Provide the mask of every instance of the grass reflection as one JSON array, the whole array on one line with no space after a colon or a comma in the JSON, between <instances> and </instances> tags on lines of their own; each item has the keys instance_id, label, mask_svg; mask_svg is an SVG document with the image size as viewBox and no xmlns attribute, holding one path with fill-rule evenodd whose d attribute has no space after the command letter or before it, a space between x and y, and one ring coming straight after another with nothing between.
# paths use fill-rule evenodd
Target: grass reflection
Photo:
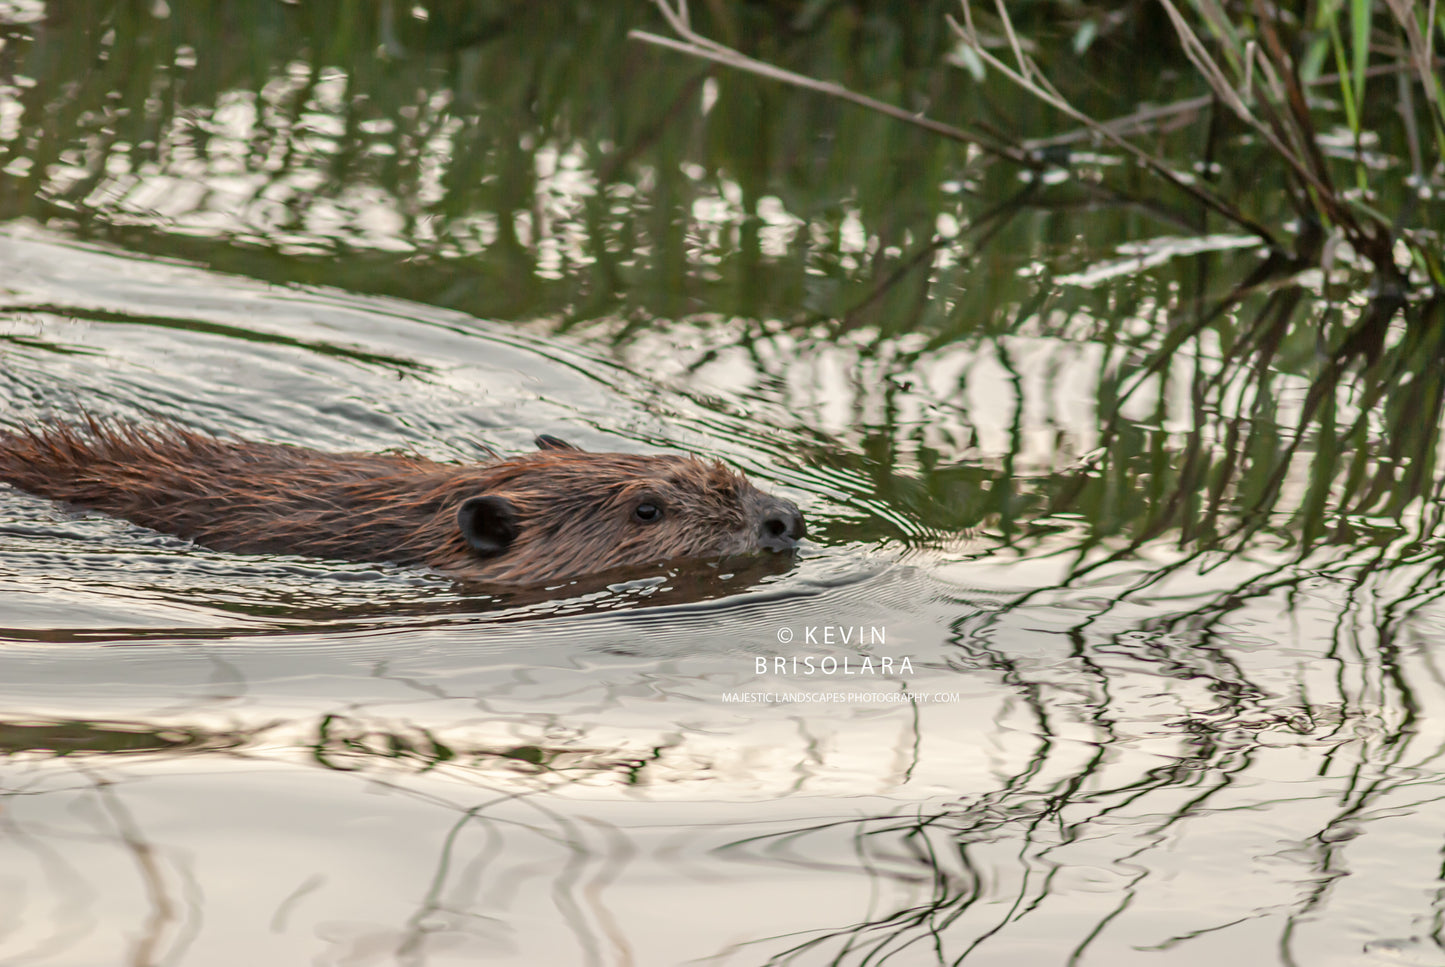
<instances>
[{"instance_id":1,"label":"grass reflection","mask_svg":"<svg viewBox=\"0 0 1445 967\"><path fill-rule=\"evenodd\" d=\"M1018 150L978 152L876 115L628 42L628 30L667 28L644 5L478 3L159 6L91 1L5 26L0 121L0 219L32 218L136 251L269 280L388 295L574 332L648 378L646 407L686 431L781 452L785 482L829 504L818 531L829 545L900 545L954 568L1058 565L985 606L963 591L907 590L955 595L941 665L1008 696L981 742L1015 743L984 784L747 834L728 824L707 843L747 887L800 872L860 882L866 900L844 912L808 909L787 934L757 930L736 951L750 963L1026 962L1044 936L1071 961L1188 949L1201 959L1257 950L1230 931L1262 928L1284 963L1311 963L1310 936L1361 941L1322 922L1380 923L1380 906L1414 904L1397 934L1440 940L1439 869L1401 874L1393 837L1419 845L1439 823L1436 624L1442 581L1440 430L1445 400L1440 181L1427 88L1368 52L1413 50L1408 32L1340 33L1325 21L1254 20L1255 70L1275 72L1243 118L1191 68L1162 6L1014 5L1024 50L1071 101L1171 167L1161 183L1154 163L974 67L1004 48L1004 21L980 15L971 49L945 26L954 4L701 4L696 29L758 59L840 84ZM520 823L488 814L494 805L590 782L642 798L676 786L755 790L763 766L709 760L708 717L635 748L578 730L572 743L532 734L492 743L405 717L355 708L290 722L288 734L23 719L0 727L0 754L12 761L105 754L114 770L187 752L238 759L266 753L397 789L440 776L453 783L431 878L393 932L417 963L430 918L505 915L514 878L541 881L589 953L609 939L636 827L582 822L539 806L526 829L553 850L543 860L506 854ZM304 575L289 599L266 587L236 609L339 632L375 619L315 604L315 576ZM676 576L666 600L626 587L591 608L697 604L750 588L767 574ZM811 719L791 746L788 794L801 793L839 750ZM874 762L890 795L931 762L930 731L908 722L909 754ZM404 358L267 335L264 340L373 367L426 374ZM202 330L195 320L63 310L88 319ZM449 598L414 610L444 625L477 605ZM1345 900L1352 873L1390 900ZM1300 165L1282 165L1265 132L1284 137ZM1238 49L1214 37L1206 49L1224 69ZM206 324L209 335L255 342L249 330ZM646 673L607 686L654 694ZM1409 94L1415 121L1382 122Z\"/></svg>"},{"instance_id":2,"label":"grass reflection","mask_svg":"<svg viewBox=\"0 0 1445 967\"><path fill-rule=\"evenodd\" d=\"M1417 134L1429 129L1430 99L1412 101L1417 137L1374 120L1397 104L1380 74L1349 60L1346 37L1270 18L1254 24L1276 71L1306 47L1293 99L1330 86L1320 59L1333 48L1346 70L1353 152L1335 143L1329 104L1302 115L1273 102L1255 106L1315 152L1280 169L1278 144L1255 114L1211 115L1205 76L1170 89L1158 77L1187 68L1179 33L1166 18L1029 7L1008 24L982 12L960 40L946 24L953 5L931 2L902 12L866 4L709 8L692 27L801 76L828 78L970 133L982 153L897 121L628 40L629 29L668 30L669 22L648 6L484 4L143 7L94 1L6 27L6 123L0 134L0 218L34 217L143 251L274 281L320 283L455 307L484 318L543 318L562 328L607 323L600 335L622 348L678 321L740 326L735 346L754 357L758 388L786 378L787 356L771 364L757 354L778 330L841 353L858 386L825 390L867 397L845 433L822 435L803 459L862 479L884 518L837 534L918 540L982 527L1017 548L1081 519L1080 561L1134 552L1164 537L1187 548L1244 546L1258 534L1287 534L1302 549L1357 540L1363 520L1431 535L1442 383L1431 374L1444 328L1434 224L1439 205ZM1016 366L1022 339L1082 346L1093 427L1060 427L1048 467L1024 466L1038 393ZM1028 57L1089 117L1123 116L1089 147L1071 133L1023 137L1044 122L1036 90L1011 86L987 30L1029 36ZM1014 417L1007 445L979 445L967 378L915 390L943 350L989 358L1005 371ZM1244 234L1213 248L1192 243L1224 228ZM1198 183L1164 170L1165 160L1207 172ZM1169 110L1130 114L1140 98L1168 100ZM1093 83L1107 63L1115 95ZM1415 264L1396 267L1391 238ZM1406 94L1413 48L1400 54ZM920 395L932 412L907 412Z\"/></svg>"}]
</instances>

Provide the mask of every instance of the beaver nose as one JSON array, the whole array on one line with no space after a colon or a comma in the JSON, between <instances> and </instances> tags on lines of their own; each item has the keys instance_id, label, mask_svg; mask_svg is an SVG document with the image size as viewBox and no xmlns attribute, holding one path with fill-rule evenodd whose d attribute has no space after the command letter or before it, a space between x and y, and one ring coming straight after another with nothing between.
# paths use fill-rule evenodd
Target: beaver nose
<instances>
[{"instance_id":1,"label":"beaver nose","mask_svg":"<svg viewBox=\"0 0 1445 967\"><path fill-rule=\"evenodd\" d=\"M776 498L769 498L762 508L759 536L762 546L774 551L780 551L793 549L806 532L802 514L796 505L789 501Z\"/></svg>"}]
</instances>

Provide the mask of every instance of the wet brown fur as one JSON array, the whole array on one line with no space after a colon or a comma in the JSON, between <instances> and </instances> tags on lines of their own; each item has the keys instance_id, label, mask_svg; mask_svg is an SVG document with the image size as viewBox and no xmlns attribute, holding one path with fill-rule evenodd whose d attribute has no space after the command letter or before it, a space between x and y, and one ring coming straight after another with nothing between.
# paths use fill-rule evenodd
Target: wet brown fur
<instances>
[{"instance_id":1,"label":"wet brown fur","mask_svg":"<svg viewBox=\"0 0 1445 967\"><path fill-rule=\"evenodd\" d=\"M32 493L101 511L220 550L248 553L277 553L431 566L460 578L507 585L536 584L611 569L687 557L720 557L760 550L755 507L772 500L723 464L682 456L591 453L555 447L474 465L446 464L411 455L319 452L298 447L216 438L166 425L146 427L91 419L80 425L57 423L23 431L0 431L0 480ZM515 510L519 526L515 541L499 556L484 558L468 547L457 526L457 510L465 500L478 495L503 495ZM647 525L630 516L639 501L653 501L664 509L664 519Z\"/></svg>"}]
</instances>

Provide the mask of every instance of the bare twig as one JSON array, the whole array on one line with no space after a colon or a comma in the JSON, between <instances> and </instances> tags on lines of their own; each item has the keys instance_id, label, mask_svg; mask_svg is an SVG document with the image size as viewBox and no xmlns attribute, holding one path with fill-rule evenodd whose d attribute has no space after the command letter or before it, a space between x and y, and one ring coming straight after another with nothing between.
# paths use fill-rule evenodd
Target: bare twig
<instances>
[{"instance_id":1,"label":"bare twig","mask_svg":"<svg viewBox=\"0 0 1445 967\"><path fill-rule=\"evenodd\" d=\"M1014 55L1020 59L1017 69L1002 61L986 48L973 22L970 5L964 0L962 7L965 23L961 25L951 17L947 18L949 24L974 54L1003 75L1047 104L1085 126L1103 139L1131 155L1170 184L1221 216L1255 234L1272 247L1278 247L1273 234L1265 227L1210 191L1180 177L1161 160L1121 137L1075 107L1044 81L1040 73L1018 46L1013 47ZM999 18L1006 23L1010 20L1001 0L996 0L996 8Z\"/></svg>"},{"instance_id":2,"label":"bare twig","mask_svg":"<svg viewBox=\"0 0 1445 967\"><path fill-rule=\"evenodd\" d=\"M1386 0L1386 4L1404 32L1408 43L1412 62L1416 67L1428 99L1439 116L1442 111L1439 95L1440 81L1430 69L1433 59L1433 48L1436 14L1436 0L1430 0L1425 16L1426 31L1422 32L1415 13L1416 4L1411 0Z\"/></svg>"},{"instance_id":3,"label":"bare twig","mask_svg":"<svg viewBox=\"0 0 1445 967\"><path fill-rule=\"evenodd\" d=\"M1186 55L1218 98L1234 112L1236 116L1260 135L1290 167L1301 180L1322 192L1328 192L1327 187L1319 182L1315 174L1293 148L1285 143L1274 128L1260 119L1250 109L1171 0L1159 0L1170 19ZM1274 88L1273 94L1276 100L1283 101L1284 95L1278 78L1267 58L1255 55L1246 59L1247 64L1259 63L1265 74L1267 84Z\"/></svg>"},{"instance_id":4,"label":"bare twig","mask_svg":"<svg viewBox=\"0 0 1445 967\"><path fill-rule=\"evenodd\" d=\"M663 0L653 0L679 39L674 39L635 29L628 32L630 38L707 60L793 86L817 92L873 111L955 141L973 145L988 153L1034 169L1044 167L1041 161L1021 148L981 133L952 126L853 91L839 84L808 77L755 59L695 33L688 24L684 4L676 12Z\"/></svg>"},{"instance_id":5,"label":"bare twig","mask_svg":"<svg viewBox=\"0 0 1445 967\"><path fill-rule=\"evenodd\" d=\"M1096 123L1120 136L1156 127L1162 122L1203 110L1216 101L1215 94L1192 97L1161 105L1152 105L1126 115ZM1097 136L1094 128L1082 127L1055 135L1027 140L1021 143L1024 149L1031 152L1088 140ZM1417 71L1415 65L1387 64L1375 64L1362 72L1366 78L1408 74ZM1337 85L1342 77L1337 72L1321 75L1305 83L1307 87ZM1445 59L1437 59L1434 63L1435 69L1445 69Z\"/></svg>"}]
</instances>

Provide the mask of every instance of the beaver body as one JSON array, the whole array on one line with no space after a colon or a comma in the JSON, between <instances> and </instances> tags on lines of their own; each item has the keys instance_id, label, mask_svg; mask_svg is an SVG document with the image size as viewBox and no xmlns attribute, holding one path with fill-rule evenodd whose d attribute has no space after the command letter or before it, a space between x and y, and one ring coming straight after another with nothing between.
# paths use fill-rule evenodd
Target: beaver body
<instances>
[{"instance_id":1,"label":"beaver body","mask_svg":"<svg viewBox=\"0 0 1445 967\"><path fill-rule=\"evenodd\" d=\"M217 438L173 427L89 421L80 425L56 423L29 430L0 432L0 480L26 491L101 511L226 552L295 554L359 561L382 561L429 566L461 579L505 585L535 585L608 570L685 558L711 558L792 549L805 531L797 506L758 491L746 479L719 463L681 456L584 452L552 437L538 437L539 451L472 465L446 464L410 455L321 452L299 447Z\"/></svg>"}]
</instances>

